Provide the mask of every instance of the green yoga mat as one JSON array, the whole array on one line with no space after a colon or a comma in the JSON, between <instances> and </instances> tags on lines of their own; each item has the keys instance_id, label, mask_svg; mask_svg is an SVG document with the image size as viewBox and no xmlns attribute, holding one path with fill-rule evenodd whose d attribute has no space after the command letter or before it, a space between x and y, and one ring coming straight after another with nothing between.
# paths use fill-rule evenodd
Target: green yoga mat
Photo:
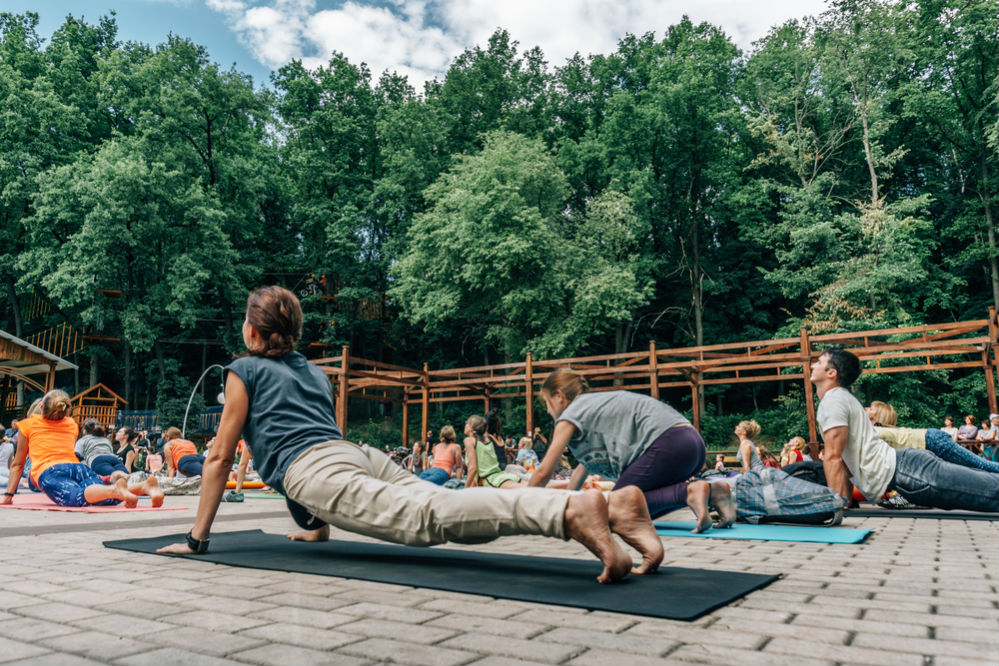
<instances>
[{"instance_id":1,"label":"green yoga mat","mask_svg":"<svg viewBox=\"0 0 999 666\"><path fill-rule=\"evenodd\" d=\"M713 528L706 532L696 534L690 533L697 523L693 521L684 521L670 522L662 521L654 523L660 536L673 537L678 536L723 539L826 543L845 543L849 544L860 543L871 533L871 529L855 529L836 527L819 527L767 524L749 524L739 523L730 528L724 529Z\"/></svg>"},{"instance_id":2,"label":"green yoga mat","mask_svg":"<svg viewBox=\"0 0 999 666\"><path fill-rule=\"evenodd\" d=\"M253 492L244 492L244 497L250 499L279 499L284 500L285 498L283 494L277 493Z\"/></svg>"},{"instance_id":3,"label":"green yoga mat","mask_svg":"<svg viewBox=\"0 0 999 666\"><path fill-rule=\"evenodd\" d=\"M735 600L778 579L776 575L663 566L655 575L629 576L616 585L601 585L594 580L601 569L600 563L592 558L576 559L536 557L444 548L417 548L385 543L354 542L336 539L325 543L291 542L282 534L268 534L258 531L212 533L210 551L202 555L166 556L254 569L307 573L482 595L492 597L689 621ZM103 542L106 547L153 554L156 548L183 540L182 533L156 537Z\"/></svg>"}]
</instances>

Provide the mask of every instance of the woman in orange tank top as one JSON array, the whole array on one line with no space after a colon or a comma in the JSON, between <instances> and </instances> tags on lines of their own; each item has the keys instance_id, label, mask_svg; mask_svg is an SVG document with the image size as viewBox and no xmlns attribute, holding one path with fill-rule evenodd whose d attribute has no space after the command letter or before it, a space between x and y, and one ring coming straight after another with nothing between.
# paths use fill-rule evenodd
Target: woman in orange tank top
<instances>
[{"instance_id":1,"label":"woman in orange tank top","mask_svg":"<svg viewBox=\"0 0 999 666\"><path fill-rule=\"evenodd\" d=\"M463 468L461 450L455 441L456 437L453 427L449 425L441 429L441 441L432 449L433 466L421 473L419 478L441 486L449 480L456 466L458 476L461 480Z\"/></svg>"},{"instance_id":2,"label":"woman in orange tank top","mask_svg":"<svg viewBox=\"0 0 999 666\"><path fill-rule=\"evenodd\" d=\"M114 485L105 485L98 474L88 466L79 462L74 451L78 430L76 422L70 415L73 407L65 391L55 390L48 393L32 407L27 418L19 422L18 448L10 465L10 478L6 491L0 499L0 504L11 504L27 458L32 460L31 479L48 497L61 506L81 507L90 504L117 504L123 500L128 507L135 507L139 494L148 494L156 507L163 503L163 493L154 477L140 484L128 485L125 479L118 479Z\"/></svg>"},{"instance_id":3,"label":"woman in orange tank top","mask_svg":"<svg viewBox=\"0 0 999 666\"><path fill-rule=\"evenodd\" d=\"M177 427L171 427L166 430L163 435L165 443L164 450L164 457L168 470L167 477L174 477L179 472L182 476L201 476L205 458L197 453L197 449L193 442L182 438L182 433Z\"/></svg>"}]
</instances>

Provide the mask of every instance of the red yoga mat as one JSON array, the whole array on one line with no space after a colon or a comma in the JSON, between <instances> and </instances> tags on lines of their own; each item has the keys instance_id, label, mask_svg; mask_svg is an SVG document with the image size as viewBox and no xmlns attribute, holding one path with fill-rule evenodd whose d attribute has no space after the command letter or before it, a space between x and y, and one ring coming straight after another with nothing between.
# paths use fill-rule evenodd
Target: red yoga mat
<instances>
[{"instance_id":1,"label":"red yoga mat","mask_svg":"<svg viewBox=\"0 0 999 666\"><path fill-rule=\"evenodd\" d=\"M144 506L138 506L134 508L128 508L123 504L111 506L96 506L90 505L82 507L68 507L57 505L47 496L41 493L21 492L14 496L12 505L0 505L0 508L7 508L31 510L72 512L101 513L108 513L146 511L183 510L187 508L182 506L164 506L160 507Z\"/></svg>"}]
</instances>

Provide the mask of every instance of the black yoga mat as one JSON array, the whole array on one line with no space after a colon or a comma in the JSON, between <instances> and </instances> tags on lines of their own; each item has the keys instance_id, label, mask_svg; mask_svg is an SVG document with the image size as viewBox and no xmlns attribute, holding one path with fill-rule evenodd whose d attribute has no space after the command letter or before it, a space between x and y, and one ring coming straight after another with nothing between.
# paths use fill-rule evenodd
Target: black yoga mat
<instances>
[{"instance_id":1,"label":"black yoga mat","mask_svg":"<svg viewBox=\"0 0 999 666\"><path fill-rule=\"evenodd\" d=\"M595 579L602 569L599 561L532 557L440 548L422 548L385 544L334 540L324 543L291 542L284 536L254 530L212 534L210 553L183 557L233 566L334 576L519 600L680 620L692 620L773 582L779 576L748 573L665 567L652 575L626 577L620 584L601 585ZM148 553L161 546L183 541L183 534L103 542L106 547Z\"/></svg>"},{"instance_id":2,"label":"black yoga mat","mask_svg":"<svg viewBox=\"0 0 999 666\"><path fill-rule=\"evenodd\" d=\"M999 514L956 510L906 509L859 508L847 510L844 514L845 518L855 517L898 518L925 518L955 520L990 521L999 521Z\"/></svg>"}]
</instances>

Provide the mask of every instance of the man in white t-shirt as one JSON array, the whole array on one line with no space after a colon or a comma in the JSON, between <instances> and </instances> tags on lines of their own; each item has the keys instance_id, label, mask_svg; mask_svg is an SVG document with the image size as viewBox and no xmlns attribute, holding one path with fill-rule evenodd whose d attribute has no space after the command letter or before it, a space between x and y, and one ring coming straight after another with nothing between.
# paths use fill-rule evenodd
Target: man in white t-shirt
<instances>
[{"instance_id":1,"label":"man in white t-shirt","mask_svg":"<svg viewBox=\"0 0 999 666\"><path fill-rule=\"evenodd\" d=\"M947 509L962 509L987 512L999 511L999 475L946 462L928 451L917 449L895 450L878 438L860 402L849 392L849 388L861 373L859 358L839 347L824 352L811 366L811 378L821 402L817 414L818 424L824 440L824 470L828 486L848 500L852 497L851 480L869 500L876 501L888 490L895 490L912 503Z\"/></svg>"}]
</instances>

